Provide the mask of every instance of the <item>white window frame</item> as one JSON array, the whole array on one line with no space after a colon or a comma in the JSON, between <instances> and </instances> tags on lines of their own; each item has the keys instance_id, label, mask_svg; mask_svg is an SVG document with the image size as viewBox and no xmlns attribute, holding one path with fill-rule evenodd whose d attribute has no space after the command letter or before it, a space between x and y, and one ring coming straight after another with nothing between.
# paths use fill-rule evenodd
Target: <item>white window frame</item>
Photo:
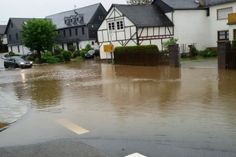
<instances>
[{"instance_id":1,"label":"white window frame","mask_svg":"<svg viewBox=\"0 0 236 157\"><path fill-rule=\"evenodd\" d=\"M115 25L115 21L110 21L112 22L108 22L108 30L111 31L115 31L116 29Z\"/></svg>"},{"instance_id":2,"label":"white window frame","mask_svg":"<svg viewBox=\"0 0 236 157\"><path fill-rule=\"evenodd\" d=\"M233 7L221 8L221 9L217 9L217 20L225 20L228 19L228 14L232 13L233 12ZM221 14L227 14L227 17L220 17L220 12ZM228 10L226 11L226 10ZM227 12L227 11L229 11ZM227 13L229 13L227 14ZM224 11L225 11L225 12ZM221 16L222 16L222 15Z\"/></svg>"},{"instance_id":3,"label":"white window frame","mask_svg":"<svg viewBox=\"0 0 236 157\"><path fill-rule=\"evenodd\" d=\"M117 31L124 30L124 21L122 20L118 20L120 21L116 21L116 23Z\"/></svg>"},{"instance_id":4,"label":"white window frame","mask_svg":"<svg viewBox=\"0 0 236 157\"><path fill-rule=\"evenodd\" d=\"M114 21L111 21L107 22L107 26L109 31L120 31L124 30L124 20L118 20Z\"/></svg>"}]
</instances>

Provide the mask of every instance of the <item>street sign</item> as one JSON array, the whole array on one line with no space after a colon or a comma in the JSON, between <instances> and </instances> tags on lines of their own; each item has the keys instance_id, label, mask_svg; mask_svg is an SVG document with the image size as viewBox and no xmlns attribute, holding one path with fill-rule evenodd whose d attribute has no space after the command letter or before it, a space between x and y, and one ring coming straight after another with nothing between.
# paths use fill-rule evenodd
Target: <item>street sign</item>
<instances>
[{"instance_id":1,"label":"street sign","mask_svg":"<svg viewBox=\"0 0 236 157\"><path fill-rule=\"evenodd\" d=\"M106 53L112 53L113 52L113 48L114 48L112 44L108 44L110 45L105 45L103 46L105 54Z\"/></svg>"}]
</instances>

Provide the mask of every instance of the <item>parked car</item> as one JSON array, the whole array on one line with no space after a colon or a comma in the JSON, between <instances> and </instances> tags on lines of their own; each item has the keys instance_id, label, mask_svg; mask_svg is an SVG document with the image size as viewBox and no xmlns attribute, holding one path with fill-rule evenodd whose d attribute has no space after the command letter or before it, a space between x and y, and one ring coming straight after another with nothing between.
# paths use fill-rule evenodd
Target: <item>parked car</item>
<instances>
[{"instance_id":1,"label":"parked car","mask_svg":"<svg viewBox=\"0 0 236 157\"><path fill-rule=\"evenodd\" d=\"M22 58L18 56L14 56L14 57L5 58L4 61L4 67L7 68L31 68L33 64L31 61L27 61Z\"/></svg>"},{"instance_id":2,"label":"parked car","mask_svg":"<svg viewBox=\"0 0 236 157\"><path fill-rule=\"evenodd\" d=\"M95 52L95 50L91 50L89 51L85 54L85 58L88 59L94 58Z\"/></svg>"}]
</instances>

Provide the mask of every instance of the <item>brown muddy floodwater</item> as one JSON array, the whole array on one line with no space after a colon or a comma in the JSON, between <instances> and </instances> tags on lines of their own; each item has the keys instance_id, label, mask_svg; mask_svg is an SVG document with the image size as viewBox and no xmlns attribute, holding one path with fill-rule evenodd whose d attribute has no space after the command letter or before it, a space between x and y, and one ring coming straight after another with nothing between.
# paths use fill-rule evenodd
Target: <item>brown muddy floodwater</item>
<instances>
[{"instance_id":1,"label":"brown muddy floodwater","mask_svg":"<svg viewBox=\"0 0 236 157\"><path fill-rule=\"evenodd\" d=\"M30 144L46 140L62 138L73 138L78 137L82 141L106 152L115 157L120 157L137 152L149 157L203 157L236 157L236 71L218 71L215 63L210 65L201 63L193 66L189 63L183 65L181 69L166 67L140 67L120 65L101 64L92 62L36 67L26 70L0 70L0 121L4 123L11 123L21 119L0 134L0 146ZM60 118L67 119L86 128L90 132L84 135L78 136L55 123Z\"/></svg>"}]
</instances>

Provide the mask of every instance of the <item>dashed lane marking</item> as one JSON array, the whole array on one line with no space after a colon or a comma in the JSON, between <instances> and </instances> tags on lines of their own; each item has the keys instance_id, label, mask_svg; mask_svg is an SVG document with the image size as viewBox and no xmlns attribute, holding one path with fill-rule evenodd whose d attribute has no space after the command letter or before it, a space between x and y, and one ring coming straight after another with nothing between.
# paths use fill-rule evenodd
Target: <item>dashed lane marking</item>
<instances>
[{"instance_id":1,"label":"dashed lane marking","mask_svg":"<svg viewBox=\"0 0 236 157\"><path fill-rule=\"evenodd\" d=\"M79 135L84 134L89 132L89 130L87 130L76 124L66 119L58 119L57 122L64 127L73 132Z\"/></svg>"},{"instance_id":2,"label":"dashed lane marking","mask_svg":"<svg viewBox=\"0 0 236 157\"><path fill-rule=\"evenodd\" d=\"M148 157L143 155L142 154L136 153L135 153L127 156L124 157Z\"/></svg>"}]
</instances>

